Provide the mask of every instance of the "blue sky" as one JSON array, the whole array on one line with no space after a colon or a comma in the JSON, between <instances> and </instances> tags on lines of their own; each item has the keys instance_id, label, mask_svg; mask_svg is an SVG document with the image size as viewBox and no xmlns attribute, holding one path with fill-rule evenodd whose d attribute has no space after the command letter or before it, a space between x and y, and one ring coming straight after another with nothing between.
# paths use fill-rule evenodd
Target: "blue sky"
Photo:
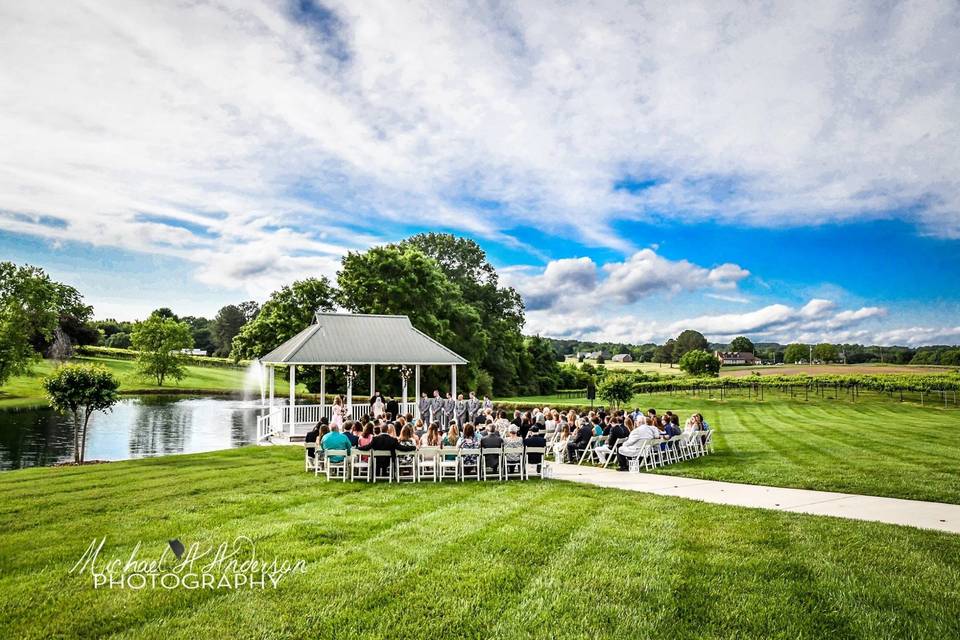
<instances>
[{"instance_id":1,"label":"blue sky","mask_svg":"<svg viewBox=\"0 0 960 640\"><path fill-rule=\"evenodd\" d=\"M277 287L310 275L334 276L342 254L426 230L447 231L478 239L509 284L528 300L528 332L589 339L658 341L692 327L718 340L743 333L759 340L849 341L907 344L960 343L960 64L954 51L960 32L956 3L930 1L879 8L871 3L647 5L640 3L409 4L250 0L226 7L201 1L185 6L95 1L63 7L56 20L38 3L0 6L0 21L16 26L0 55L0 83L19 88L0 97L0 258L39 265L82 290L100 317L136 318L163 304L185 314L213 315L222 304L251 298L263 301Z\"/></svg>"}]
</instances>

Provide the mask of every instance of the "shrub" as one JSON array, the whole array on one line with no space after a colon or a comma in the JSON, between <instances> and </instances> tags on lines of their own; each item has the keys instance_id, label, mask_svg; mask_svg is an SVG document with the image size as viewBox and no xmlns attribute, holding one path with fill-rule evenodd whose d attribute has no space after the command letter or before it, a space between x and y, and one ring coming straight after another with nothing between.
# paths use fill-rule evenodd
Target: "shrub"
<instances>
[{"instance_id":1,"label":"shrub","mask_svg":"<svg viewBox=\"0 0 960 640\"><path fill-rule=\"evenodd\" d=\"M720 367L720 362L714 355L706 351L698 349L694 349L685 353L681 358L679 362L680 368L688 374L694 376L714 376L718 375Z\"/></svg>"}]
</instances>

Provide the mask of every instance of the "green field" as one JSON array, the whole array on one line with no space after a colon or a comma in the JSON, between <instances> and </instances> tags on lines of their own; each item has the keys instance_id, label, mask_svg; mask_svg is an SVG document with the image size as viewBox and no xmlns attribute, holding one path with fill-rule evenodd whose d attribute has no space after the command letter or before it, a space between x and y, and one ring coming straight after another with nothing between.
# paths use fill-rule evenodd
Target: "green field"
<instances>
[{"instance_id":1,"label":"green field","mask_svg":"<svg viewBox=\"0 0 960 640\"><path fill-rule=\"evenodd\" d=\"M736 397L722 401L686 394L638 394L628 406L678 412L683 419L700 411L715 430L717 454L659 469L658 473L708 479L927 500L960 504L960 409L943 409L940 405L923 407L866 394L856 404L841 400L789 400L770 393L764 403ZM544 397L511 399L531 406L581 404L585 401Z\"/></svg>"},{"instance_id":2,"label":"green field","mask_svg":"<svg viewBox=\"0 0 960 640\"><path fill-rule=\"evenodd\" d=\"M0 474L0 638L353 638L656 638L954 638L960 636L960 536L895 526L722 506L546 481L470 484L373 485L331 482L303 473L301 452L289 447L249 448L216 453L176 456L79 468L37 468ZM93 538L107 536L106 555L126 557L138 541L154 556L173 538L207 545L231 540L239 534L254 539L259 557L306 561L307 571L266 590L94 590L90 576L68 573Z\"/></svg>"},{"instance_id":3,"label":"green field","mask_svg":"<svg viewBox=\"0 0 960 640\"><path fill-rule=\"evenodd\" d=\"M99 364L110 370L120 381L121 393L153 393L158 392L171 393L186 392L204 394L219 394L243 391L246 372L242 369L218 367L187 366L187 375L180 381L173 380L165 381L164 387L158 387L151 378L145 378L137 375L135 361L100 357L74 357L71 362L86 364ZM13 377L0 390L0 408L31 406L46 403L41 382L54 368L52 361L44 360L34 365L31 374ZM276 393L282 395L289 389L287 382L278 376L276 380Z\"/></svg>"}]
</instances>

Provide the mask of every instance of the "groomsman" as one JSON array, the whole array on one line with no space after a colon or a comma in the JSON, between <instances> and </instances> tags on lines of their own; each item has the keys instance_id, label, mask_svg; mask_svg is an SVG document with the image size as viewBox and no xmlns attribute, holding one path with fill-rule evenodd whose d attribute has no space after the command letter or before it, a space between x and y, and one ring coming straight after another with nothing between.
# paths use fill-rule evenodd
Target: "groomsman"
<instances>
[{"instance_id":1,"label":"groomsman","mask_svg":"<svg viewBox=\"0 0 960 640\"><path fill-rule=\"evenodd\" d=\"M440 394L439 390L434 389L432 400L431 398L430 413L430 422L440 423L442 419L442 413L444 401Z\"/></svg>"},{"instance_id":2,"label":"groomsman","mask_svg":"<svg viewBox=\"0 0 960 640\"><path fill-rule=\"evenodd\" d=\"M468 421L476 422L477 420L480 407L480 403L476 396L475 392L471 391L469 394L469 398L467 401L467 409Z\"/></svg>"},{"instance_id":3,"label":"groomsman","mask_svg":"<svg viewBox=\"0 0 960 640\"><path fill-rule=\"evenodd\" d=\"M450 392L446 392L446 397L443 401L442 410L442 427L446 432L452 420L454 420L455 406L456 403Z\"/></svg>"},{"instance_id":4,"label":"groomsman","mask_svg":"<svg viewBox=\"0 0 960 640\"><path fill-rule=\"evenodd\" d=\"M463 424L469 421L468 414L467 403L464 399L463 394L459 394L455 404L455 411L454 413L457 426L462 428Z\"/></svg>"},{"instance_id":5,"label":"groomsman","mask_svg":"<svg viewBox=\"0 0 960 640\"><path fill-rule=\"evenodd\" d=\"M493 403L488 396L484 395L482 403L482 410L485 414L488 409L492 411L493 409Z\"/></svg>"},{"instance_id":6,"label":"groomsman","mask_svg":"<svg viewBox=\"0 0 960 640\"><path fill-rule=\"evenodd\" d=\"M426 393L424 391L418 401L419 416L428 426L430 421L430 416L431 402Z\"/></svg>"}]
</instances>

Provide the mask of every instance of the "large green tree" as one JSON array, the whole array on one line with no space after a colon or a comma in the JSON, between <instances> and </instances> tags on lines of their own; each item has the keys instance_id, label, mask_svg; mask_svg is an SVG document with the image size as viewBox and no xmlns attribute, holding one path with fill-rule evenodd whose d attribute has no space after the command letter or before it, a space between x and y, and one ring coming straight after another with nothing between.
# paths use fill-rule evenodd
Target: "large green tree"
<instances>
[{"instance_id":1,"label":"large green tree","mask_svg":"<svg viewBox=\"0 0 960 640\"><path fill-rule=\"evenodd\" d=\"M675 341L675 345L673 351L673 361L678 363L685 353L694 350L700 350L709 351L709 344L705 337L700 332L693 330L685 330L679 334Z\"/></svg>"},{"instance_id":2,"label":"large green tree","mask_svg":"<svg viewBox=\"0 0 960 640\"><path fill-rule=\"evenodd\" d=\"M668 339L665 344L656 348L653 355L653 361L662 364L667 363L672 365L676 360L675 354L676 342L674 339Z\"/></svg>"},{"instance_id":3,"label":"large green tree","mask_svg":"<svg viewBox=\"0 0 960 640\"><path fill-rule=\"evenodd\" d=\"M436 261L415 247L400 245L389 245L362 252L350 252L343 258L341 270L338 274L339 300L343 307L355 312L407 315L415 327L471 361L463 381L465 387L475 384L479 366L488 346L488 337L482 326L479 312L464 301L460 288L445 275ZM428 385L439 383L433 379L437 372L429 372L427 379Z\"/></svg>"},{"instance_id":4,"label":"large green tree","mask_svg":"<svg viewBox=\"0 0 960 640\"><path fill-rule=\"evenodd\" d=\"M9 262L1 262L0 267L0 384L4 384L11 376L25 372L39 356L38 349L51 341L59 324L60 313L68 304L72 304L76 290L52 281L43 270L29 265L19 266Z\"/></svg>"},{"instance_id":5,"label":"large green tree","mask_svg":"<svg viewBox=\"0 0 960 640\"><path fill-rule=\"evenodd\" d=\"M95 411L108 411L118 400L119 381L102 366L68 365L58 369L55 373L44 379L43 384L51 407L58 412L70 414L74 420L74 461L79 464L84 462L87 431L89 420Z\"/></svg>"},{"instance_id":6,"label":"large green tree","mask_svg":"<svg viewBox=\"0 0 960 640\"><path fill-rule=\"evenodd\" d=\"M180 350L189 348L193 345L191 327L186 323L164 315L153 314L145 320L135 325L131 337L133 348L138 351L138 372L142 375L153 378L160 387L168 377L179 381L185 376L186 371Z\"/></svg>"},{"instance_id":7,"label":"large green tree","mask_svg":"<svg viewBox=\"0 0 960 640\"><path fill-rule=\"evenodd\" d=\"M247 317L241 308L236 305L226 305L219 310L212 324L212 336L216 348L214 355L222 357L228 356L232 348L233 339L247 322Z\"/></svg>"},{"instance_id":8,"label":"large green tree","mask_svg":"<svg viewBox=\"0 0 960 640\"><path fill-rule=\"evenodd\" d=\"M795 364L799 362L807 361L809 357L809 347L806 345L798 343L793 343L786 346L784 351L783 362L786 364Z\"/></svg>"},{"instance_id":9,"label":"large green tree","mask_svg":"<svg viewBox=\"0 0 960 640\"><path fill-rule=\"evenodd\" d=\"M732 352L736 352L755 353L755 347L751 340L744 336L740 336L733 339L729 345L729 350Z\"/></svg>"},{"instance_id":10,"label":"large green tree","mask_svg":"<svg viewBox=\"0 0 960 640\"><path fill-rule=\"evenodd\" d=\"M479 312L481 324L488 338L486 350L479 362L480 367L491 374L494 394L508 395L516 392L521 381L519 373L521 360L524 356L524 339L522 335L524 320L524 307L522 298L514 288L501 286L497 272L478 243L471 239L440 233L422 233L403 241L399 245L414 247L435 260L448 279L459 287L465 303Z\"/></svg>"},{"instance_id":11,"label":"large green tree","mask_svg":"<svg viewBox=\"0 0 960 640\"><path fill-rule=\"evenodd\" d=\"M837 348L835 345L827 343L821 343L814 346L813 353L815 359L825 363L836 362L839 358L839 353Z\"/></svg>"},{"instance_id":12,"label":"large green tree","mask_svg":"<svg viewBox=\"0 0 960 640\"><path fill-rule=\"evenodd\" d=\"M715 355L705 350L699 349L695 349L685 353L680 359L679 364L681 369L688 374L694 376L715 376L719 373L720 367L720 361Z\"/></svg>"},{"instance_id":13,"label":"large green tree","mask_svg":"<svg viewBox=\"0 0 960 640\"><path fill-rule=\"evenodd\" d=\"M262 306L254 319L243 326L232 342L231 357L237 360L258 358L266 354L313 323L315 313L319 311L330 311L334 310L335 290L327 277L301 279L274 292L266 303Z\"/></svg>"}]
</instances>

